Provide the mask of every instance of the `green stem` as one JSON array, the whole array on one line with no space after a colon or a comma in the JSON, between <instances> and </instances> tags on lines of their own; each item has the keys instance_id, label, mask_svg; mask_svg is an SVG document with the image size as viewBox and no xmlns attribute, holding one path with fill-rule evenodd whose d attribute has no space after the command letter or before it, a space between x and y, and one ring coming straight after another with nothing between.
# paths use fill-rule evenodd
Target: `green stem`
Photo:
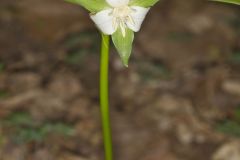
<instances>
[{"instance_id":1,"label":"green stem","mask_svg":"<svg viewBox=\"0 0 240 160\"><path fill-rule=\"evenodd\" d=\"M111 133L110 118L109 109L108 90L108 77L109 57L109 36L105 35L102 34L101 56L100 69L100 100L101 114L102 120L103 136L105 152L105 160L112 160L112 138Z\"/></svg>"}]
</instances>

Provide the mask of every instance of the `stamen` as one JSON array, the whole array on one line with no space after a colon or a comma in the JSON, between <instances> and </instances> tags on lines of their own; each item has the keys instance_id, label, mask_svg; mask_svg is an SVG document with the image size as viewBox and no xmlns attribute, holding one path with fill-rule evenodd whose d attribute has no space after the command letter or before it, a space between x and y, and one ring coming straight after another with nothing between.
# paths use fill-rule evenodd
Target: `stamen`
<instances>
[{"instance_id":1,"label":"stamen","mask_svg":"<svg viewBox=\"0 0 240 160\"><path fill-rule=\"evenodd\" d=\"M127 19L131 25L135 25L135 23L132 17L132 16L129 15L127 18Z\"/></svg>"},{"instance_id":2,"label":"stamen","mask_svg":"<svg viewBox=\"0 0 240 160\"><path fill-rule=\"evenodd\" d=\"M123 37L127 36L126 35L126 33L127 23L128 23L132 25L136 24L135 23L131 15L132 12L136 12L136 10L128 6L123 6L119 7L113 8L112 12L109 13L109 15L113 16L112 25L115 30L119 28L117 27L120 27Z\"/></svg>"},{"instance_id":3,"label":"stamen","mask_svg":"<svg viewBox=\"0 0 240 160\"><path fill-rule=\"evenodd\" d=\"M117 18L115 17L113 17L112 25L113 25L114 30L117 30L118 26Z\"/></svg>"}]
</instances>

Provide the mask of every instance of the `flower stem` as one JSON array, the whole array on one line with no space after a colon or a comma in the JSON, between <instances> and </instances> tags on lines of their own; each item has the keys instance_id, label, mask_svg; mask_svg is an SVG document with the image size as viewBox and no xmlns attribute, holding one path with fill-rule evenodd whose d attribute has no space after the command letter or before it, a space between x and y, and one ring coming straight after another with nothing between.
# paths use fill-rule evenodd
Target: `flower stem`
<instances>
[{"instance_id":1,"label":"flower stem","mask_svg":"<svg viewBox=\"0 0 240 160\"><path fill-rule=\"evenodd\" d=\"M101 111L102 125L103 135L105 154L105 160L112 160L112 138L111 134L110 117L109 111L108 88L108 77L109 57L109 36L102 34L101 54L100 71L100 103Z\"/></svg>"}]
</instances>

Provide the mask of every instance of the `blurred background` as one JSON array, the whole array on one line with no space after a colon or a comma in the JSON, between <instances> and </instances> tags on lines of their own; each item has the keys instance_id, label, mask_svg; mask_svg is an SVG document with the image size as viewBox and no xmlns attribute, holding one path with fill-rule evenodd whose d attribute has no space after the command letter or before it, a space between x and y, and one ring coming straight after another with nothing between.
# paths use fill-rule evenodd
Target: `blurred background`
<instances>
[{"instance_id":1,"label":"blurred background","mask_svg":"<svg viewBox=\"0 0 240 160\"><path fill-rule=\"evenodd\" d=\"M240 10L238 6L217 3L200 0L162 0L149 13L141 31L136 35L133 52L130 62L129 68L123 67L115 48L111 48L110 81L111 116L112 122L115 160L240 160L240 30ZM99 110L98 86L100 37L96 28L90 20L87 12L79 6L66 3L60 0L0 0L0 160L103 160L103 151Z\"/></svg>"}]
</instances>

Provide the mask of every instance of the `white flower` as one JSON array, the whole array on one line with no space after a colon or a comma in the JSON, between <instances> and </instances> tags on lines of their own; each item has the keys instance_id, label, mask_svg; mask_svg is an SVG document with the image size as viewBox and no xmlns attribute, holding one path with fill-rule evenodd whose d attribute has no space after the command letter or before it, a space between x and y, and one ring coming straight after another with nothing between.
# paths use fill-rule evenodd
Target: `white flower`
<instances>
[{"instance_id":1,"label":"white flower","mask_svg":"<svg viewBox=\"0 0 240 160\"><path fill-rule=\"evenodd\" d=\"M106 0L110 7L101 11L100 11L95 14L90 16L97 26L103 33L107 35L111 35L116 32L116 31L119 27L124 38L126 35L126 29L128 28L135 32L137 32L140 30L141 26L142 23L145 18L145 17L149 10L149 8L146 8L138 6L133 6L129 5L130 0Z\"/></svg>"},{"instance_id":2,"label":"white flower","mask_svg":"<svg viewBox=\"0 0 240 160\"><path fill-rule=\"evenodd\" d=\"M112 41L118 52L124 65L128 67L128 63L132 50L132 46L134 38L134 32L138 32L140 29L143 21L150 8L160 0L66 0L66 1L81 5L89 11L90 11L90 16L102 33L107 35L111 35Z\"/></svg>"}]
</instances>

